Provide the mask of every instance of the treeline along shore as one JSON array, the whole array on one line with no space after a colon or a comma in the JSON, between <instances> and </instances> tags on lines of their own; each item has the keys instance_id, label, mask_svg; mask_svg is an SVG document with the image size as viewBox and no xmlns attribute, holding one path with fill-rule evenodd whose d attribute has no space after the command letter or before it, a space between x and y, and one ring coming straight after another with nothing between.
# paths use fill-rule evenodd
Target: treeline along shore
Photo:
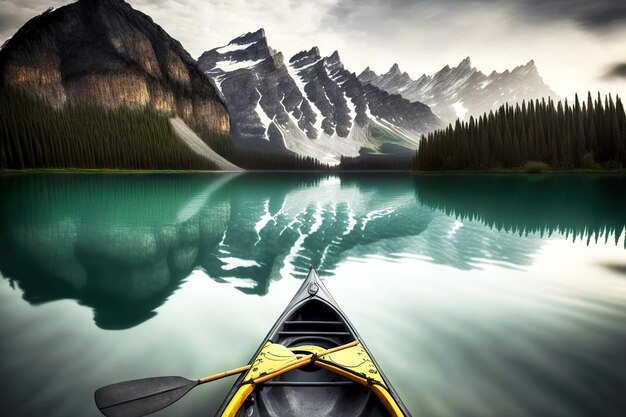
<instances>
[{"instance_id":1,"label":"treeline along shore","mask_svg":"<svg viewBox=\"0 0 626 417\"><path fill-rule=\"evenodd\" d=\"M0 169L62 169L66 168L120 170L218 170L217 166L210 160L196 153L177 137L167 115L147 107L139 110L122 107L115 109L106 109L100 106L85 104L67 105L61 108L55 108L14 88L0 86ZM219 154L241 168L252 170L324 170L329 168L313 158L284 154L276 154L237 149L228 135L220 134L199 127L195 127L204 141Z\"/></svg>"},{"instance_id":2,"label":"treeline along shore","mask_svg":"<svg viewBox=\"0 0 626 417\"><path fill-rule=\"evenodd\" d=\"M450 125L445 129L435 131L423 137L418 150L386 155L371 154L353 158L344 157L339 165L331 167L312 158L291 154L278 154L237 148L228 135L218 134L200 126L192 126L206 144L225 159L246 170L296 170L329 171L358 170L479 171L622 170L626 165L626 114L620 97L592 97L590 92L583 103L576 97L573 103L548 99L530 101L514 106L505 104L496 111ZM147 108L138 110L126 108L109 109L87 104L71 105L55 108L16 89L0 85L0 169L39 169L58 168L121 170L218 170L217 166L210 160L196 153L178 138L166 114Z\"/></svg>"},{"instance_id":3,"label":"treeline along shore","mask_svg":"<svg viewBox=\"0 0 626 417\"><path fill-rule=\"evenodd\" d=\"M613 98L609 95L602 99L599 93L595 101L589 92L586 102L581 103L577 95L572 105L566 101L540 100L530 101L514 106L505 104L496 111L468 121L459 121L445 129L432 132L422 139L414 160L414 169L422 171L519 169L527 171L588 169L593 170L611 170L620 169L626 165L626 116L620 97Z\"/></svg>"}]
</instances>

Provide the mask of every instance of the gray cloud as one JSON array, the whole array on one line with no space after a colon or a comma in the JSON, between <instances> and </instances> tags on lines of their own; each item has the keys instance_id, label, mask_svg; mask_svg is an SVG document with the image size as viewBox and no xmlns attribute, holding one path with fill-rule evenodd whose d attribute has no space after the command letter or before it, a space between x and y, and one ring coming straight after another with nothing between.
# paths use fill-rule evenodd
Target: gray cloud
<instances>
[{"instance_id":1,"label":"gray cloud","mask_svg":"<svg viewBox=\"0 0 626 417\"><path fill-rule=\"evenodd\" d=\"M195 57L205 51L225 44L241 34L264 27L271 45L288 57L301 50L317 45L326 56L337 49L347 69L358 72L368 66L378 72L387 71L395 61L414 78L424 73L431 74L447 64L455 64L470 54L474 65L484 72L501 71L534 59L544 80L561 96L566 97L589 90L613 91L626 97L626 79L619 70L607 78L606 74L616 66L615 57L622 57L626 47L626 0L125 0L136 9L148 14ZM0 0L0 45L28 20L51 6L58 7L76 0Z\"/></svg>"},{"instance_id":2,"label":"gray cloud","mask_svg":"<svg viewBox=\"0 0 626 417\"><path fill-rule=\"evenodd\" d=\"M470 2L463 0L390 0L386 1L376 0L344 0L335 8L335 15L340 19L348 17L353 11L358 10L362 11L367 8L374 10L377 15L396 15L417 7L421 8L438 7L452 13L458 13L468 8L479 6L508 9L516 15L521 15L525 18L535 21L551 22L556 21L572 21L588 29L594 30L611 28L626 21L626 0L474 0Z\"/></svg>"},{"instance_id":3,"label":"gray cloud","mask_svg":"<svg viewBox=\"0 0 626 417\"><path fill-rule=\"evenodd\" d=\"M563 20L569 20L574 21L589 29L604 29L626 21L626 2L623 0L569 0L526 0L514 1L508 0L515 8L520 10L530 17L535 17L542 20L556 21Z\"/></svg>"},{"instance_id":4,"label":"gray cloud","mask_svg":"<svg viewBox=\"0 0 626 417\"><path fill-rule=\"evenodd\" d=\"M0 0L0 44L6 39L10 37L27 21L33 17L42 13L50 7L59 7L65 4L73 2L70 0L49 0L43 3L39 0Z\"/></svg>"},{"instance_id":5,"label":"gray cloud","mask_svg":"<svg viewBox=\"0 0 626 417\"><path fill-rule=\"evenodd\" d=\"M4 32L8 30L13 30L15 27L15 16L2 12L0 12L0 33Z\"/></svg>"},{"instance_id":6,"label":"gray cloud","mask_svg":"<svg viewBox=\"0 0 626 417\"><path fill-rule=\"evenodd\" d=\"M609 79L613 79L620 78L626 80L626 62L622 62L624 63L617 63L613 65L607 73L606 72L605 78Z\"/></svg>"}]
</instances>

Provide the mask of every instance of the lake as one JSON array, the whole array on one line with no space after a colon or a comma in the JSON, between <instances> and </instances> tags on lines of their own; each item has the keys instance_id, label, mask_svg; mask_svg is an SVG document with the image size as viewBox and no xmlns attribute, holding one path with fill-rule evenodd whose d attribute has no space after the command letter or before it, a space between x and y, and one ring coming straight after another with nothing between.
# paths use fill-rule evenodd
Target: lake
<instances>
[{"instance_id":1,"label":"lake","mask_svg":"<svg viewBox=\"0 0 626 417\"><path fill-rule=\"evenodd\" d=\"M414 416L623 416L626 412L626 253L626 176L603 174L443 174L439 175L381 174L250 173L246 174L24 174L0 176L0 375L3 381L0 404L3 416L99 416L92 391L109 383L150 376L173 375L197 378L245 364L296 291L312 264L349 318ZM210 416L217 410L235 378L217 381L198 388L156 416Z\"/></svg>"}]
</instances>

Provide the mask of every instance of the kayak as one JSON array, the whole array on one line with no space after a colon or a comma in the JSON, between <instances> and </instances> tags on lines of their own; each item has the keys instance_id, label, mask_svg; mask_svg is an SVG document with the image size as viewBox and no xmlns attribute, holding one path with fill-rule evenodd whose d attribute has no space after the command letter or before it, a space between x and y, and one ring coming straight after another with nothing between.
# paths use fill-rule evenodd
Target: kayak
<instances>
[{"instance_id":1,"label":"kayak","mask_svg":"<svg viewBox=\"0 0 626 417\"><path fill-rule=\"evenodd\" d=\"M197 386L233 375L240 375L218 412L217 417L307 417L311 416L334 417L397 417L410 415L357 333L317 275L312 267L306 280L268 334L248 365L193 380L178 376L164 376L138 379L111 384L97 389L94 394L95 404L106 417L142 417L171 405Z\"/></svg>"},{"instance_id":2,"label":"kayak","mask_svg":"<svg viewBox=\"0 0 626 417\"><path fill-rule=\"evenodd\" d=\"M240 375L218 412L217 417L302 417L319 416L348 417L411 416L404 406L354 328L317 275L315 269L311 268L305 281L270 331L250 362L248 371Z\"/></svg>"}]
</instances>

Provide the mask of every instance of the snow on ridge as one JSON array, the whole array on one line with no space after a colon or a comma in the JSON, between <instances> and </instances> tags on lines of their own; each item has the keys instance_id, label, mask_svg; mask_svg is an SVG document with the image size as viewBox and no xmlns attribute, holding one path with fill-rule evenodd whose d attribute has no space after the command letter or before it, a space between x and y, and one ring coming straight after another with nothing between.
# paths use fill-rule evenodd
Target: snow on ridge
<instances>
[{"instance_id":1,"label":"snow on ridge","mask_svg":"<svg viewBox=\"0 0 626 417\"><path fill-rule=\"evenodd\" d=\"M463 104L462 100L458 100L457 102L453 104L453 107L455 111L457 116L460 120L464 120L464 118L467 113L468 109L466 109L463 105Z\"/></svg>"},{"instance_id":2,"label":"snow on ridge","mask_svg":"<svg viewBox=\"0 0 626 417\"><path fill-rule=\"evenodd\" d=\"M311 64L301 68L297 69L292 66L292 64L287 64L286 67L289 74L294 81L297 87L300 91L305 101L306 99L309 104L309 106L315 114L316 118L315 122L313 126L316 130L316 136L318 139L322 131L322 122L324 117L321 112L315 104L315 103L309 100L305 91L305 87L306 85L298 73L303 69L310 66L315 64Z\"/></svg>"},{"instance_id":3,"label":"snow on ridge","mask_svg":"<svg viewBox=\"0 0 626 417\"><path fill-rule=\"evenodd\" d=\"M262 97L262 96L258 89L256 89L256 90L259 95L259 99L256 104L255 111L259 117L261 121L261 122L265 129L264 134L264 139L265 139L269 141L268 130L269 126L274 121L269 117L260 104Z\"/></svg>"},{"instance_id":4,"label":"snow on ridge","mask_svg":"<svg viewBox=\"0 0 626 417\"><path fill-rule=\"evenodd\" d=\"M210 71L206 71L205 74L214 81L214 84L218 91L220 96L225 101L225 97L222 90L221 85L223 81L223 77L217 76L211 76Z\"/></svg>"},{"instance_id":5,"label":"snow on ridge","mask_svg":"<svg viewBox=\"0 0 626 417\"><path fill-rule=\"evenodd\" d=\"M216 49L216 51L220 54L225 54L227 53L246 49L252 45L253 45L257 42L252 42L254 43L243 44L231 43L225 46Z\"/></svg>"},{"instance_id":6,"label":"snow on ridge","mask_svg":"<svg viewBox=\"0 0 626 417\"><path fill-rule=\"evenodd\" d=\"M480 89L484 89L490 84L494 81L489 79L480 83Z\"/></svg>"},{"instance_id":7,"label":"snow on ridge","mask_svg":"<svg viewBox=\"0 0 626 417\"><path fill-rule=\"evenodd\" d=\"M356 115L357 115L356 111L356 107L352 101L350 97L346 96L345 91L343 94L349 111L350 123L351 121L350 131L355 126L356 122Z\"/></svg>"},{"instance_id":8,"label":"snow on ridge","mask_svg":"<svg viewBox=\"0 0 626 417\"><path fill-rule=\"evenodd\" d=\"M251 68L265 60L261 59L256 61L249 60L241 61L220 61L216 62L214 68L210 69L212 71L216 69L220 70L224 72L230 72L241 69L247 69Z\"/></svg>"},{"instance_id":9,"label":"snow on ridge","mask_svg":"<svg viewBox=\"0 0 626 417\"><path fill-rule=\"evenodd\" d=\"M314 66L315 65L319 62L323 60L323 58L321 58L311 63L298 68L292 68L297 71L301 71L309 68ZM286 66L290 67L299 61L295 61L297 62L291 63L288 65Z\"/></svg>"}]
</instances>

